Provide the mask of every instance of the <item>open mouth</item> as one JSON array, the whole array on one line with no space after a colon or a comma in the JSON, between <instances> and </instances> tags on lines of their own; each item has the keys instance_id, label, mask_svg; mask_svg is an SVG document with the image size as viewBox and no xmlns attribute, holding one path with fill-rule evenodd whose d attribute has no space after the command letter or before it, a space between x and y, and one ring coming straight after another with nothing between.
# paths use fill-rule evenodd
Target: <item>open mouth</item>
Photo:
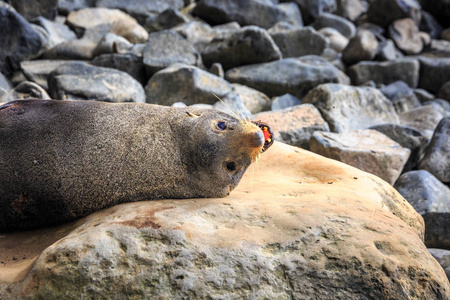
<instances>
[{"instance_id":1,"label":"open mouth","mask_svg":"<svg viewBox=\"0 0 450 300\"><path fill-rule=\"evenodd\" d=\"M261 151L261 153L265 151L272 145L274 141L273 136L273 132L269 125L261 121L252 121L252 123L259 127L262 131L264 136L264 145Z\"/></svg>"}]
</instances>

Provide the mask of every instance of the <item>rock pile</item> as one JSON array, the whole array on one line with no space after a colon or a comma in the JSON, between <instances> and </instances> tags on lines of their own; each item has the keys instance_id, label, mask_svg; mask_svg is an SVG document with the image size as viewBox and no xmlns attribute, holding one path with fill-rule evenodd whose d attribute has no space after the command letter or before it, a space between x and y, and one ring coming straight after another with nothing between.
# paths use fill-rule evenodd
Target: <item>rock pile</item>
<instances>
[{"instance_id":1,"label":"rock pile","mask_svg":"<svg viewBox=\"0 0 450 300\"><path fill-rule=\"evenodd\" d=\"M442 0L329 0L307 1L250 0L150 1L86 0L82 1L60 0L38 1L31 6L25 0L0 1L0 102L30 98L70 100L87 99L112 102L143 102L165 105L207 105L270 123L274 130L276 140L306 149L348 164L378 176L394 186L425 219L425 242L428 247L441 248L430 251L447 271L450 267L450 96L450 3ZM195 280L181 273L173 277L181 276L180 286L188 290ZM216 288L235 287L236 282L221 282ZM292 280L289 272L300 272L280 267L279 271ZM288 246L276 242L267 249L281 249ZM388 253L396 249L384 244L376 244ZM220 264L206 256L199 263ZM357 295L363 298L377 297L382 294ZM224 106L213 94L223 99ZM328 234L319 230L314 235ZM386 267L387 275L394 271ZM176 242L174 236L168 243Z\"/></svg>"}]
</instances>

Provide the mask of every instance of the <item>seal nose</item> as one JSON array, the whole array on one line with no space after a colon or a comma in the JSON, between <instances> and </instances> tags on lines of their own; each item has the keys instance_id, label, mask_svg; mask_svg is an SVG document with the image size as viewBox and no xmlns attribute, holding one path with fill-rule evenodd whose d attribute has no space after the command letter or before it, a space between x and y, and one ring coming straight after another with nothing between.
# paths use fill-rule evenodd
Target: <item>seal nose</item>
<instances>
[{"instance_id":1,"label":"seal nose","mask_svg":"<svg viewBox=\"0 0 450 300\"><path fill-rule=\"evenodd\" d=\"M264 136L261 130L257 130L259 131L256 131L249 133L249 146L254 148L258 148L263 146L265 142Z\"/></svg>"}]
</instances>

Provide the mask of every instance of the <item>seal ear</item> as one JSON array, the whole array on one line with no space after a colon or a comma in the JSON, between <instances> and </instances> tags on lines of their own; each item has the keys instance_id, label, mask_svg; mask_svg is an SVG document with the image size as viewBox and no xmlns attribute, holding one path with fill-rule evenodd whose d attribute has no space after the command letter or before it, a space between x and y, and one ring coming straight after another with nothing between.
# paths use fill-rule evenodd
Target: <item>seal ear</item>
<instances>
[{"instance_id":1,"label":"seal ear","mask_svg":"<svg viewBox=\"0 0 450 300\"><path fill-rule=\"evenodd\" d=\"M196 118L202 116L200 114L196 113L192 113L188 111L186 111L186 114L190 117L195 117Z\"/></svg>"}]
</instances>

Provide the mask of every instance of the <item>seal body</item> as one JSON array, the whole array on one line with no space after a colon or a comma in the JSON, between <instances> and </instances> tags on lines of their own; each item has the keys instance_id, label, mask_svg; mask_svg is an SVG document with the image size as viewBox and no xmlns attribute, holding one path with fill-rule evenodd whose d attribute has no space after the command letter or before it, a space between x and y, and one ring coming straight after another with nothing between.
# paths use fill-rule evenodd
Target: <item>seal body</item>
<instances>
[{"instance_id":1,"label":"seal body","mask_svg":"<svg viewBox=\"0 0 450 300\"><path fill-rule=\"evenodd\" d=\"M223 197L235 187L250 164L264 148L264 135L258 126L235 118L212 109L177 108L135 103L110 103L90 101L19 100L0 106L0 231L29 228L60 223L85 216L95 211L121 203L142 200L173 198Z\"/></svg>"}]
</instances>

